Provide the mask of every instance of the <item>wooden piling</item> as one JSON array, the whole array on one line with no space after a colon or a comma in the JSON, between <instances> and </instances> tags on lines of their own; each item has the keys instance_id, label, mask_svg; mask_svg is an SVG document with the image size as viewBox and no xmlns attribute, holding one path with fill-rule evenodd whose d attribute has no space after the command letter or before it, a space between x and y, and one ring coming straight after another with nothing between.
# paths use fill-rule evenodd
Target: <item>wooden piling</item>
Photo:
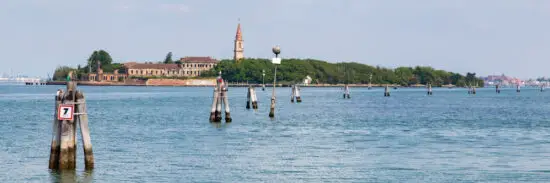
<instances>
[{"instance_id":1,"label":"wooden piling","mask_svg":"<svg viewBox=\"0 0 550 183\"><path fill-rule=\"evenodd\" d=\"M520 85L518 83L516 87L516 92L520 93L518 92L520 92Z\"/></svg>"},{"instance_id":2,"label":"wooden piling","mask_svg":"<svg viewBox=\"0 0 550 183\"><path fill-rule=\"evenodd\" d=\"M247 90L246 109L250 109L251 97L252 97L251 92L252 88L250 85Z\"/></svg>"},{"instance_id":3,"label":"wooden piling","mask_svg":"<svg viewBox=\"0 0 550 183\"><path fill-rule=\"evenodd\" d=\"M544 90L545 85L543 83L540 88L540 92L543 92Z\"/></svg>"},{"instance_id":4,"label":"wooden piling","mask_svg":"<svg viewBox=\"0 0 550 183\"><path fill-rule=\"evenodd\" d=\"M294 103L295 97L295 85L292 85L291 88L291 103Z\"/></svg>"},{"instance_id":5,"label":"wooden piling","mask_svg":"<svg viewBox=\"0 0 550 183\"><path fill-rule=\"evenodd\" d=\"M216 118L216 110L218 99L219 94L218 96L218 94L217 87L214 88L213 100L211 108L210 119L209 117L210 122L215 122Z\"/></svg>"},{"instance_id":6,"label":"wooden piling","mask_svg":"<svg viewBox=\"0 0 550 183\"><path fill-rule=\"evenodd\" d=\"M349 100L350 96L350 90L348 85L346 84L344 87L344 95L343 96L345 100L346 96Z\"/></svg>"},{"instance_id":7,"label":"wooden piling","mask_svg":"<svg viewBox=\"0 0 550 183\"><path fill-rule=\"evenodd\" d=\"M75 156L75 138L74 136L75 132L74 121L65 120L61 120L60 137L59 163L58 168L61 169L75 169L76 165ZM75 94L76 82L67 82L67 91L64 97L63 104L74 104L75 100Z\"/></svg>"},{"instance_id":8,"label":"wooden piling","mask_svg":"<svg viewBox=\"0 0 550 183\"><path fill-rule=\"evenodd\" d=\"M217 102L216 110L215 115L215 122L221 122L222 116L221 109L222 111L222 99L223 101L221 94L221 88L218 88L218 97L216 98Z\"/></svg>"},{"instance_id":9,"label":"wooden piling","mask_svg":"<svg viewBox=\"0 0 550 183\"><path fill-rule=\"evenodd\" d=\"M300 93L300 89L299 85L295 85L295 89L294 87L295 92L294 92L296 99L297 103L301 103L302 101Z\"/></svg>"},{"instance_id":10,"label":"wooden piling","mask_svg":"<svg viewBox=\"0 0 550 183\"><path fill-rule=\"evenodd\" d=\"M232 122L232 119L230 113L230 107L227 95L227 88L224 87L222 90L221 95L222 96L225 109L225 121L228 122Z\"/></svg>"},{"instance_id":11,"label":"wooden piling","mask_svg":"<svg viewBox=\"0 0 550 183\"><path fill-rule=\"evenodd\" d=\"M428 84L428 88L427 95L433 95L432 89L432 85L430 84Z\"/></svg>"},{"instance_id":12,"label":"wooden piling","mask_svg":"<svg viewBox=\"0 0 550 183\"><path fill-rule=\"evenodd\" d=\"M251 87L251 98L252 108L254 109L258 109L258 105L257 96L255 90L255 88L253 87Z\"/></svg>"},{"instance_id":13,"label":"wooden piling","mask_svg":"<svg viewBox=\"0 0 550 183\"><path fill-rule=\"evenodd\" d=\"M94 161L88 123L86 104L83 93L76 90L76 82L71 81L67 82L67 88L66 92L59 90L58 91L55 98L56 103L55 114L53 125L53 131L50 155L49 169L72 170L76 169L76 133L77 123L78 121L81 130L83 146L85 157L85 166L87 170L94 168ZM65 109L64 115L59 113L60 109Z\"/></svg>"},{"instance_id":14,"label":"wooden piling","mask_svg":"<svg viewBox=\"0 0 550 183\"><path fill-rule=\"evenodd\" d=\"M80 132L81 132L84 154L85 170L89 170L94 168L94 159L90 134L89 128L86 101L83 92L79 91L78 90L76 97L77 98L76 103L76 108L75 113L78 114L76 118L80 127Z\"/></svg>"},{"instance_id":15,"label":"wooden piling","mask_svg":"<svg viewBox=\"0 0 550 183\"><path fill-rule=\"evenodd\" d=\"M499 94L500 92L500 86L498 83L495 87L496 89L496 93Z\"/></svg>"},{"instance_id":16,"label":"wooden piling","mask_svg":"<svg viewBox=\"0 0 550 183\"><path fill-rule=\"evenodd\" d=\"M476 87L474 87L476 86L472 87L472 94L475 95L476 93Z\"/></svg>"},{"instance_id":17,"label":"wooden piling","mask_svg":"<svg viewBox=\"0 0 550 183\"><path fill-rule=\"evenodd\" d=\"M388 85L385 86L384 95L385 97L389 97L390 96L390 92L389 87Z\"/></svg>"},{"instance_id":18,"label":"wooden piling","mask_svg":"<svg viewBox=\"0 0 550 183\"><path fill-rule=\"evenodd\" d=\"M60 135L59 137L60 132L61 124L57 117L58 115L58 108L61 103L62 98L64 93L60 90L58 90L56 95L55 98L55 103L54 116L52 130L52 138L50 155L49 164L49 169L57 169L58 167L59 158L60 142Z\"/></svg>"}]
</instances>

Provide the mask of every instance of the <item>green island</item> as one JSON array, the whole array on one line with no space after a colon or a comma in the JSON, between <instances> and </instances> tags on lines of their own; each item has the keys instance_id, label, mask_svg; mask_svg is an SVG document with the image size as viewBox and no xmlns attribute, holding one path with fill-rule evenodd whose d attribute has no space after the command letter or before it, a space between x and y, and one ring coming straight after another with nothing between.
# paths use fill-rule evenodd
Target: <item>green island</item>
<instances>
[{"instance_id":1,"label":"green island","mask_svg":"<svg viewBox=\"0 0 550 183\"><path fill-rule=\"evenodd\" d=\"M292 84L301 83L308 75L311 79L311 84L389 84L403 86L411 86L431 84L435 86L455 86L459 87L476 86L484 86L483 80L477 78L475 73L468 72L465 76L458 73L455 73L424 66L408 67L399 67L394 69L376 66L372 66L355 62L349 62L331 63L326 61L311 59L291 59L282 59L282 64L278 65L277 72L277 82L281 84ZM273 82L273 76L274 66L269 59L251 58L244 58L237 61L230 59L221 60L213 68L194 77L142 76L138 77L132 76L131 79L186 79L193 78L197 79L206 78L212 78L218 76L218 72L221 71L224 79L230 82L244 82L261 84L263 80L267 84ZM92 67L99 61L104 72L112 72L117 69L121 73L125 73L124 65L120 63L114 63L109 53L103 50L99 50L92 53L83 67L79 65L75 68L67 66L61 66L56 69L52 77L54 81L61 81L65 80L68 74L72 72L75 78L81 78L83 75L96 72L96 67ZM170 51L163 61L154 62L157 64L182 64L181 62L172 60L172 55ZM265 71L265 77L262 79L262 71Z\"/></svg>"},{"instance_id":2,"label":"green island","mask_svg":"<svg viewBox=\"0 0 550 183\"><path fill-rule=\"evenodd\" d=\"M430 83L436 86L452 85L460 87L464 87L469 85L476 86L483 86L483 80L476 77L475 73L468 73L464 76L460 74L441 70L437 70L431 67L400 67L393 69L381 67L376 67L364 64L353 62L332 63L325 61L310 59L283 59L281 64L277 68L277 83L287 84L301 83L306 76L312 77L312 84L367 84L370 82L374 84L394 84L404 86L424 85ZM265 82L269 83L273 81L273 76L274 66L269 59L258 59L246 58L236 62L233 60L222 60L211 70L202 74L201 77L207 77L216 76L219 71L222 71L224 79L235 82L240 81L247 81L250 83L262 83L262 70L265 70ZM372 75L372 81L369 81Z\"/></svg>"}]
</instances>

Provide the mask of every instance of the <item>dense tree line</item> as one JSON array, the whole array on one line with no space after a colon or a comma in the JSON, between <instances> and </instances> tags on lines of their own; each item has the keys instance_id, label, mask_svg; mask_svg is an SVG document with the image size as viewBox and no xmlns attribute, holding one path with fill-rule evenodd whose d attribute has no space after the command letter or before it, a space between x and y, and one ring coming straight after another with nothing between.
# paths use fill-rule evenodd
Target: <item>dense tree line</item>
<instances>
[{"instance_id":1,"label":"dense tree line","mask_svg":"<svg viewBox=\"0 0 550 183\"><path fill-rule=\"evenodd\" d=\"M327 84L347 83L360 84L366 84L370 82L374 84L398 84L404 86L409 86L417 84L425 84L430 83L435 86L448 85L464 86L471 85L483 86L483 81L475 76L475 73L468 73L464 76L460 74L441 70L437 70L430 67L400 67L393 69L380 67L376 67L353 62L337 63L329 63L324 61L309 59L286 59L278 66L277 73L277 80L284 84L302 82L305 77L309 75L313 79L312 83ZM262 70L265 70L265 83L273 82L273 76L274 66L269 59L244 59L237 62L230 60L222 60L213 70L202 73L201 77L210 77L217 76L218 71L222 71L224 78L231 82L237 82L262 83Z\"/></svg>"}]
</instances>

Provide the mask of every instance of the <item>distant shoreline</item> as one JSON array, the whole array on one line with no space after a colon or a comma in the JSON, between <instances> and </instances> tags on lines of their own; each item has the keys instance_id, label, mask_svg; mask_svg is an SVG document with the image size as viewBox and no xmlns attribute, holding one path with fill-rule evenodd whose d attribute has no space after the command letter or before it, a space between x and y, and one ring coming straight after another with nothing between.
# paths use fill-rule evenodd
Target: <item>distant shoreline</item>
<instances>
[{"instance_id":1,"label":"distant shoreline","mask_svg":"<svg viewBox=\"0 0 550 183\"><path fill-rule=\"evenodd\" d=\"M154 84L138 83L132 83L132 84L116 82L97 82L77 81L78 85L85 86L163 86L194 87L212 87L215 85L209 84L202 85L184 84L166 84L158 85ZM344 87L346 84L311 84L307 85L299 84L301 88L302 87ZM237 84L229 82L229 87L246 87L251 86L258 87L262 87L262 84ZM395 88L393 87L404 88L423 88L427 87L422 85L414 86L400 86L395 84L393 85L388 85L388 87ZM45 85L66 85L66 81L48 81ZM367 84L348 84L349 87L367 88L370 86ZM372 84L371 87L376 88L380 88L387 86L384 84ZM447 86L435 87L432 88L461 88L454 86ZM277 84L277 87L289 87L292 85L286 84ZM273 84L265 84L266 87L273 87Z\"/></svg>"}]
</instances>

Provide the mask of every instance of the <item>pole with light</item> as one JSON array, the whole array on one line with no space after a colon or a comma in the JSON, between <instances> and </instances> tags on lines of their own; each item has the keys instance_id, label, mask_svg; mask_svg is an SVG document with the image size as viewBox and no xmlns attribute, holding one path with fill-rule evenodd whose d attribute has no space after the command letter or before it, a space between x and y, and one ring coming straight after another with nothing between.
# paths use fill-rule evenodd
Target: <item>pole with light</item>
<instances>
[{"instance_id":1,"label":"pole with light","mask_svg":"<svg viewBox=\"0 0 550 183\"><path fill-rule=\"evenodd\" d=\"M276 46L272 48L272 52L275 54L275 58L272 59L272 63L274 64L275 68L274 75L273 88L271 101L271 105L270 110L269 117L273 118L274 117L275 107L275 93L276 79L277 69L277 65L281 64L281 58L278 57L281 51L279 46Z\"/></svg>"}]
</instances>

